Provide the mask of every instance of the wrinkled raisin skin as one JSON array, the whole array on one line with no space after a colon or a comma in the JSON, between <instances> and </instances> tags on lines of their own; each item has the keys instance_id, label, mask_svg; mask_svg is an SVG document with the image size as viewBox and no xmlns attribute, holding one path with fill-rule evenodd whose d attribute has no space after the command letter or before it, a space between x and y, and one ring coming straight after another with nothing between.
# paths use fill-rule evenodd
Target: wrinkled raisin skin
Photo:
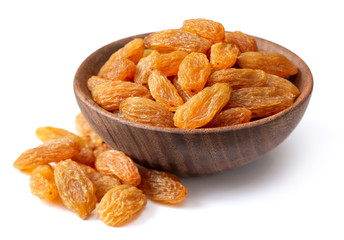
<instances>
[{"instance_id":1,"label":"wrinkled raisin skin","mask_svg":"<svg viewBox=\"0 0 344 240\"><path fill-rule=\"evenodd\" d=\"M232 88L233 89L238 89L246 87L253 87L262 86L266 83L267 79L267 75L264 71L256 69L245 69L227 68L229 69L224 69L216 71L213 72L209 77L207 83L207 85L212 85L219 82L228 83Z\"/></svg>"},{"instance_id":2,"label":"wrinkled raisin skin","mask_svg":"<svg viewBox=\"0 0 344 240\"><path fill-rule=\"evenodd\" d=\"M191 98L175 112L174 117L174 123L176 127L182 128L193 129L201 127L205 125L212 120L212 119L227 103L229 99L231 94L231 90L230 86L226 83L216 83L210 87L206 87L200 92L195 95Z\"/></svg>"},{"instance_id":3,"label":"wrinkled raisin skin","mask_svg":"<svg viewBox=\"0 0 344 240\"><path fill-rule=\"evenodd\" d=\"M150 34L144 38L144 43L147 48L153 49L158 51L162 53L167 53L175 51L184 51L189 53L192 52L198 52L205 53L211 46L212 42L209 40L198 36L189 32L178 29L172 29L168 30L164 30Z\"/></svg>"},{"instance_id":4,"label":"wrinkled raisin skin","mask_svg":"<svg viewBox=\"0 0 344 240\"><path fill-rule=\"evenodd\" d=\"M95 164L96 170L106 175L113 176L118 178L125 183L131 185L136 186L140 183L141 179L138 169L132 159L124 153L120 151L114 150L109 150L100 154L97 158Z\"/></svg>"},{"instance_id":5,"label":"wrinkled raisin skin","mask_svg":"<svg viewBox=\"0 0 344 240\"><path fill-rule=\"evenodd\" d=\"M196 34L201 37L205 38L213 42L214 43L222 42L225 38L225 31L224 27L221 23L206 19L202 18L198 18L194 19L189 19L184 21L183 24L182 30L183 30Z\"/></svg>"},{"instance_id":6,"label":"wrinkled raisin skin","mask_svg":"<svg viewBox=\"0 0 344 240\"><path fill-rule=\"evenodd\" d=\"M226 107L232 108L233 107L244 107L248 109L252 112L252 118L258 118L267 117L277 113L289 107L293 104L294 98L293 94L281 88L273 87L252 87L250 88L245 88L234 90L232 92L231 97Z\"/></svg>"},{"instance_id":7,"label":"wrinkled raisin skin","mask_svg":"<svg viewBox=\"0 0 344 240\"><path fill-rule=\"evenodd\" d=\"M187 194L187 187L183 186L178 177L170 173L163 171L159 171L151 169L145 169L141 171L142 181L138 187L143 191L145 195L152 200L163 203L171 204L175 204L181 202L186 198Z\"/></svg>"},{"instance_id":8,"label":"wrinkled raisin skin","mask_svg":"<svg viewBox=\"0 0 344 240\"><path fill-rule=\"evenodd\" d=\"M206 55L202 53L191 53L184 58L179 67L178 76L178 82L184 91L190 94L194 94L200 92L204 87L211 72L211 66L208 59Z\"/></svg>"},{"instance_id":9,"label":"wrinkled raisin skin","mask_svg":"<svg viewBox=\"0 0 344 240\"><path fill-rule=\"evenodd\" d=\"M205 127L220 127L231 126L248 122L251 120L252 116L252 112L246 108L242 108L238 107L239 108L232 108L222 111L213 118Z\"/></svg>"},{"instance_id":10,"label":"wrinkled raisin skin","mask_svg":"<svg viewBox=\"0 0 344 240\"><path fill-rule=\"evenodd\" d=\"M60 162L55 166L54 173L56 185L58 189L59 194L65 206L77 214L80 218L84 219L88 218L91 213L96 207L97 199L95 194L96 190L92 182L77 163L71 160L66 160Z\"/></svg>"},{"instance_id":11,"label":"wrinkled raisin skin","mask_svg":"<svg viewBox=\"0 0 344 240\"><path fill-rule=\"evenodd\" d=\"M106 110L111 111L118 110L121 102L125 99L129 97L149 97L150 99L151 95L148 89L141 85L136 83L125 81L113 81L109 82L105 82L93 88L91 93L94 101Z\"/></svg>"},{"instance_id":12,"label":"wrinkled raisin skin","mask_svg":"<svg viewBox=\"0 0 344 240\"><path fill-rule=\"evenodd\" d=\"M294 75L298 73L298 69L288 58L281 54L276 52L271 52L257 51L255 52L245 52L240 54L237 61L238 65L242 68L260 69L268 73L276 75L280 77L287 77L291 75Z\"/></svg>"},{"instance_id":13,"label":"wrinkled raisin skin","mask_svg":"<svg viewBox=\"0 0 344 240\"><path fill-rule=\"evenodd\" d=\"M257 43L256 42L254 38L254 37L239 31L235 31L233 32L226 32L225 35L225 41L236 45L239 47L241 53L245 52L254 51L258 51Z\"/></svg>"},{"instance_id":14,"label":"wrinkled raisin skin","mask_svg":"<svg viewBox=\"0 0 344 240\"><path fill-rule=\"evenodd\" d=\"M54 179L54 174L53 169L50 165L46 164L42 165L40 165L35 168L32 172L30 178L30 185L31 193L36 196L43 200L46 200L51 201L57 199L59 196L57 188Z\"/></svg>"},{"instance_id":15,"label":"wrinkled raisin skin","mask_svg":"<svg viewBox=\"0 0 344 240\"><path fill-rule=\"evenodd\" d=\"M215 44L214 43L211 47L210 54L210 61L211 67L215 70L219 70L229 68L233 66L236 62L238 56L240 52L238 47L236 45L229 43L224 42L220 42Z\"/></svg>"},{"instance_id":16,"label":"wrinkled raisin skin","mask_svg":"<svg viewBox=\"0 0 344 240\"><path fill-rule=\"evenodd\" d=\"M144 124L160 127L174 127L173 118L173 113L169 111L164 107L160 104L150 99L138 97L130 97L123 101L120 106L120 112L128 119L132 121Z\"/></svg>"},{"instance_id":17,"label":"wrinkled raisin skin","mask_svg":"<svg viewBox=\"0 0 344 240\"><path fill-rule=\"evenodd\" d=\"M68 138L59 138L61 139L56 139L48 141L39 146L35 148L30 149L22 153L14 163L13 166L20 170L28 170L33 168L39 165L46 164L53 162L58 162L72 157L78 154L80 150L79 144L72 140Z\"/></svg>"},{"instance_id":18,"label":"wrinkled raisin skin","mask_svg":"<svg viewBox=\"0 0 344 240\"><path fill-rule=\"evenodd\" d=\"M109 226L116 227L120 226L134 219L144 208L146 206L147 200L146 196L137 188L129 185L123 184L125 185L119 185L113 188L106 193L100 202L98 206L97 210L100 220Z\"/></svg>"},{"instance_id":19,"label":"wrinkled raisin skin","mask_svg":"<svg viewBox=\"0 0 344 240\"><path fill-rule=\"evenodd\" d=\"M151 94L156 101L166 108L171 111L174 111L184 103L183 99L182 99L177 90L170 80L159 70L155 69L156 70L153 70L149 77L148 84Z\"/></svg>"}]
</instances>

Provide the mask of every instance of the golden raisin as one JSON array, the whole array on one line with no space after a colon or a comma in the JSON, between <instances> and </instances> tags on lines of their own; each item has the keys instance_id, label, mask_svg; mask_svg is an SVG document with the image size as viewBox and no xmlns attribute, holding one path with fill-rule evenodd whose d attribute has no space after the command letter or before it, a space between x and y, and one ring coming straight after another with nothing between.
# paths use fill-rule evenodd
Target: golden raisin
<instances>
[{"instance_id":1,"label":"golden raisin","mask_svg":"<svg viewBox=\"0 0 344 240\"><path fill-rule=\"evenodd\" d=\"M261 69L267 73L273 74L282 77L286 77L290 75L294 75L298 73L298 69L288 58L281 54L276 52L268 52L258 51L256 52L249 52L241 53L238 58L237 62L241 68Z\"/></svg>"},{"instance_id":2,"label":"golden raisin","mask_svg":"<svg viewBox=\"0 0 344 240\"><path fill-rule=\"evenodd\" d=\"M105 79L114 80L132 80L134 76L136 70L136 66L135 63L128 59L123 58L119 58L115 60L112 63L107 65L107 68L103 67L101 72L98 73L98 76Z\"/></svg>"},{"instance_id":3,"label":"golden raisin","mask_svg":"<svg viewBox=\"0 0 344 240\"><path fill-rule=\"evenodd\" d=\"M177 75L179 68L180 64L184 58L188 55L186 52L180 51L175 51L168 53L164 54L160 54L154 61L152 64L151 68L160 70L164 75L168 77Z\"/></svg>"},{"instance_id":4,"label":"golden raisin","mask_svg":"<svg viewBox=\"0 0 344 240\"><path fill-rule=\"evenodd\" d=\"M141 179L138 169L132 159L124 153L120 151L114 150L109 150L100 154L97 158L95 164L95 168L100 172L106 175L118 177L122 181L133 186L137 186L140 183Z\"/></svg>"},{"instance_id":5,"label":"golden raisin","mask_svg":"<svg viewBox=\"0 0 344 240\"><path fill-rule=\"evenodd\" d=\"M201 37L205 38L212 41L214 43L222 42L225 38L225 30L222 24L214 21L202 18L198 18L196 19L189 19L184 21L183 24L182 30L183 30L196 34Z\"/></svg>"},{"instance_id":6,"label":"golden raisin","mask_svg":"<svg viewBox=\"0 0 344 240\"><path fill-rule=\"evenodd\" d=\"M146 98L136 97L130 97L123 101L120 106L120 112L128 119L139 123L146 124L154 126L163 127L174 127L173 120L173 113L169 111L164 107L160 104L152 100Z\"/></svg>"},{"instance_id":7,"label":"golden raisin","mask_svg":"<svg viewBox=\"0 0 344 240\"><path fill-rule=\"evenodd\" d=\"M106 193L108 191L114 187L121 184L120 180L116 177L110 176L105 175L97 171L93 168L89 166L81 164L80 165L80 166L90 180L91 180L95 187L97 200L99 202Z\"/></svg>"},{"instance_id":8,"label":"golden raisin","mask_svg":"<svg viewBox=\"0 0 344 240\"><path fill-rule=\"evenodd\" d=\"M109 58L102 67L98 73L100 75L102 75L103 71L106 71L106 69L109 69L109 66L112 65L115 60L121 58L129 59L130 60L136 64L142 58L144 51L145 48L143 44L143 39L137 38L138 39L134 39L126 44L125 46L119 49L114 53Z\"/></svg>"},{"instance_id":9,"label":"golden raisin","mask_svg":"<svg viewBox=\"0 0 344 240\"><path fill-rule=\"evenodd\" d=\"M178 177L170 173L150 169L146 169L141 171L142 180L138 188L142 190L146 196L152 200L163 203L172 204L178 203L182 201L186 198L187 194L187 187L183 186Z\"/></svg>"},{"instance_id":10,"label":"golden raisin","mask_svg":"<svg viewBox=\"0 0 344 240\"><path fill-rule=\"evenodd\" d=\"M232 108L225 110L222 111L213 118L205 127L219 127L230 126L248 122L251 120L252 115L251 111L245 108L239 107L235 108Z\"/></svg>"},{"instance_id":11,"label":"golden raisin","mask_svg":"<svg viewBox=\"0 0 344 240\"><path fill-rule=\"evenodd\" d=\"M156 58L159 57L160 54L155 50L153 50L148 56L144 57L137 63L136 67L136 71L134 77L134 82L145 86L148 84L148 79L151 72L151 67Z\"/></svg>"},{"instance_id":12,"label":"golden raisin","mask_svg":"<svg viewBox=\"0 0 344 240\"><path fill-rule=\"evenodd\" d=\"M269 86L282 88L290 92L295 95L296 98L300 93L299 89L290 81L287 79L279 77L275 75L269 74L267 74L267 80L264 86Z\"/></svg>"},{"instance_id":13,"label":"golden raisin","mask_svg":"<svg viewBox=\"0 0 344 240\"><path fill-rule=\"evenodd\" d=\"M187 93L183 90L178 81L178 76L175 76L172 81L173 84L177 90L179 95L181 96L184 102L188 101L194 94Z\"/></svg>"},{"instance_id":14,"label":"golden raisin","mask_svg":"<svg viewBox=\"0 0 344 240\"><path fill-rule=\"evenodd\" d=\"M53 168L49 165L47 164L43 164L45 165L40 165L35 168L32 172L30 178L30 183L31 193L36 196L43 200L49 200L49 201L57 199L59 197L58 192L56 185L54 181L54 172Z\"/></svg>"},{"instance_id":15,"label":"golden raisin","mask_svg":"<svg viewBox=\"0 0 344 240\"><path fill-rule=\"evenodd\" d=\"M93 88L92 93L93 100L98 104L105 109L109 111L113 111L118 109L121 102L125 99L129 97L152 97L148 89L141 85L136 83L125 81L112 81L110 82L105 82Z\"/></svg>"},{"instance_id":16,"label":"golden raisin","mask_svg":"<svg viewBox=\"0 0 344 240\"><path fill-rule=\"evenodd\" d=\"M93 149L89 148L81 148L79 153L71 157L72 160L77 162L80 163L92 166L94 163L96 158L94 154Z\"/></svg>"},{"instance_id":17,"label":"golden raisin","mask_svg":"<svg viewBox=\"0 0 344 240\"><path fill-rule=\"evenodd\" d=\"M166 108L171 111L174 111L185 102L183 100L179 95L177 90L171 82L172 81L168 80L166 76L162 74L159 70L155 69L156 70L153 70L149 77L148 84L151 94L156 101Z\"/></svg>"},{"instance_id":18,"label":"golden raisin","mask_svg":"<svg viewBox=\"0 0 344 240\"><path fill-rule=\"evenodd\" d=\"M61 128L54 127L48 126L44 126L46 127L41 127L37 128L35 133L38 138L39 139L43 142L46 142L50 140L62 138L67 137L78 143L81 147L92 148L92 144L88 142L84 139L77 135L65 129Z\"/></svg>"},{"instance_id":19,"label":"golden raisin","mask_svg":"<svg viewBox=\"0 0 344 240\"><path fill-rule=\"evenodd\" d=\"M184 51L189 53L192 52L197 52L206 53L211 46L212 42L211 41L186 31L179 29L171 29L169 30L164 30L150 34L144 38L144 43L147 48L153 49L158 51L162 53L168 53L174 51Z\"/></svg>"},{"instance_id":20,"label":"golden raisin","mask_svg":"<svg viewBox=\"0 0 344 240\"><path fill-rule=\"evenodd\" d=\"M60 196L64 205L71 210L77 214L81 219L86 219L96 207L97 199L95 194L96 190L92 182L77 163L69 159L60 162L56 165L54 170L55 180L58 190Z\"/></svg>"},{"instance_id":21,"label":"golden raisin","mask_svg":"<svg viewBox=\"0 0 344 240\"><path fill-rule=\"evenodd\" d=\"M181 63L179 67L178 76L178 81L181 86L185 92L192 94L196 93L202 90L206 83L209 76L211 72L211 67L208 59L206 55L202 53L198 53L194 52L185 57Z\"/></svg>"},{"instance_id":22,"label":"golden raisin","mask_svg":"<svg viewBox=\"0 0 344 240\"><path fill-rule=\"evenodd\" d=\"M243 88L232 91L231 97L226 107L244 107L248 109L252 112L252 118L266 117L272 115L281 111L287 108L293 104L294 95L291 93L283 89L275 87L252 87L248 88Z\"/></svg>"},{"instance_id":23,"label":"golden raisin","mask_svg":"<svg viewBox=\"0 0 344 240\"><path fill-rule=\"evenodd\" d=\"M147 200L146 196L138 188L125 184L116 186L110 190L104 195L99 204L97 210L100 220L106 224L113 227L117 227L126 223L134 219L144 208L146 206Z\"/></svg>"},{"instance_id":24,"label":"golden raisin","mask_svg":"<svg viewBox=\"0 0 344 240\"><path fill-rule=\"evenodd\" d=\"M225 35L225 41L236 45L238 46L241 53L245 52L254 51L258 51L257 43L256 42L254 38L254 37L239 31L235 31L233 32L226 32Z\"/></svg>"},{"instance_id":25,"label":"golden raisin","mask_svg":"<svg viewBox=\"0 0 344 240\"><path fill-rule=\"evenodd\" d=\"M46 164L53 162L58 162L72 157L78 154L80 150L80 147L78 143L74 141L69 138L60 138L58 139L50 140L35 148L30 149L22 153L19 157L14 163L13 166L18 169L21 170L31 169L39 165Z\"/></svg>"},{"instance_id":26,"label":"golden raisin","mask_svg":"<svg viewBox=\"0 0 344 240\"><path fill-rule=\"evenodd\" d=\"M99 85L104 82L108 81L112 81L111 80L105 79L98 76L91 76L87 81L87 89L88 87L89 91L93 91L92 90L95 86Z\"/></svg>"},{"instance_id":27,"label":"golden raisin","mask_svg":"<svg viewBox=\"0 0 344 240\"><path fill-rule=\"evenodd\" d=\"M224 42L220 42L215 44L214 43L211 47L210 54L210 61L211 67L215 70L219 70L228 68L233 66L236 62L237 58L239 54L239 48L235 45L230 43Z\"/></svg>"},{"instance_id":28,"label":"golden raisin","mask_svg":"<svg viewBox=\"0 0 344 240\"><path fill-rule=\"evenodd\" d=\"M202 91L198 93L188 100L185 104L178 108L174 115L174 123L176 127L182 128L195 129L203 126L210 122L215 115L226 105L230 97L231 93L231 88L228 84L224 83L217 83L209 87L205 87Z\"/></svg>"},{"instance_id":29,"label":"golden raisin","mask_svg":"<svg viewBox=\"0 0 344 240\"><path fill-rule=\"evenodd\" d=\"M263 86L266 83L267 79L267 75L264 71L256 69L243 69L229 68L227 69L220 70L218 71L214 71L209 77L207 83L207 85L212 85L216 83L221 83L219 82L228 83L232 88L233 89L237 89L247 87Z\"/></svg>"},{"instance_id":30,"label":"golden raisin","mask_svg":"<svg viewBox=\"0 0 344 240\"><path fill-rule=\"evenodd\" d=\"M108 145L109 144L103 143L102 144L97 146L94 150L93 152L94 152L95 157L98 157L99 154L105 151L113 149Z\"/></svg>"}]
</instances>

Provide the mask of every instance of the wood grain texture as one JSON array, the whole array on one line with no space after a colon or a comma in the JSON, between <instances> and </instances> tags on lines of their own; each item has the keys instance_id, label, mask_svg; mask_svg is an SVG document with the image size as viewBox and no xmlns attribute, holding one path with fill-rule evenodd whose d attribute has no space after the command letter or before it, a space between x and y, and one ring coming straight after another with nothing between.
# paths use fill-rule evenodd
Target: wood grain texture
<instances>
[{"instance_id":1,"label":"wood grain texture","mask_svg":"<svg viewBox=\"0 0 344 240\"><path fill-rule=\"evenodd\" d=\"M311 96L313 85L313 80L311 72L305 62L292 52L282 46L260 38L256 38L259 50L270 51L275 51L283 54L293 62L298 67L299 73L289 79L299 88L301 93L293 105L289 108L279 113L269 117L244 124L235 126L210 129L200 129L188 130L182 129L160 128L134 123L117 116L99 107L92 99L86 85L87 79L96 74L111 54L131 40L138 37L142 38L148 34L142 34L116 41L101 48L89 56L80 66L76 73L74 81L74 92L81 111L93 129L113 148L124 152L135 160L135 162L145 167L172 172L181 176L199 176L212 174L228 170L249 163L279 145L294 129L300 121L308 105Z\"/></svg>"}]
</instances>

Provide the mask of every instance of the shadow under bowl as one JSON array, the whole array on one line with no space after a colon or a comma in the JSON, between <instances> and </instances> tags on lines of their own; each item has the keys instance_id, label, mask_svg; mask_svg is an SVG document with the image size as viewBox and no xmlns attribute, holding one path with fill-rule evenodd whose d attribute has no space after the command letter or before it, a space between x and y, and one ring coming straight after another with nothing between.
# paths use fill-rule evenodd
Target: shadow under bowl
<instances>
[{"instance_id":1,"label":"shadow under bowl","mask_svg":"<svg viewBox=\"0 0 344 240\"><path fill-rule=\"evenodd\" d=\"M149 168L171 172L181 176L199 176L213 174L235 168L251 162L280 144L293 131L300 121L308 105L311 96L313 85L312 73L304 61L291 51L275 43L256 37L255 38L260 51L274 51L283 54L297 66L299 71L297 75L291 77L290 80L299 88L300 94L292 106L272 116L236 126L199 129L184 129L156 127L137 123L127 120L103 109L93 101L87 86L87 81L91 76L96 75L101 67L114 52L135 38L144 38L148 33L133 36L113 42L97 50L84 60L76 72L74 83L74 90L77 102L83 115L94 130L110 147L124 152L140 165Z\"/></svg>"}]
</instances>

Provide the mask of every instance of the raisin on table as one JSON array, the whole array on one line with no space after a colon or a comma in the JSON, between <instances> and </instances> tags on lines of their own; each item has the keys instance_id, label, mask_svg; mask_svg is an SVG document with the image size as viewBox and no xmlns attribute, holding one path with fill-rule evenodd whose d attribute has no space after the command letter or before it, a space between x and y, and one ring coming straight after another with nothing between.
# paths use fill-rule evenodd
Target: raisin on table
<instances>
[{"instance_id":1,"label":"raisin on table","mask_svg":"<svg viewBox=\"0 0 344 240\"><path fill-rule=\"evenodd\" d=\"M69 159L64 161L59 162L55 167L54 172L55 180L58 190L60 196L64 205L69 209L76 213L80 218L84 219L88 218L91 213L96 207L97 200L96 195L96 190L93 183L87 176L79 165L75 162Z\"/></svg>"},{"instance_id":2,"label":"raisin on table","mask_svg":"<svg viewBox=\"0 0 344 240\"><path fill-rule=\"evenodd\" d=\"M100 219L103 222L108 226L117 227L129 222L139 215L141 211L146 207L147 199L143 192L137 188L129 185L123 184L115 187L108 191L103 197L98 205L97 211Z\"/></svg>"},{"instance_id":3,"label":"raisin on table","mask_svg":"<svg viewBox=\"0 0 344 240\"><path fill-rule=\"evenodd\" d=\"M137 187L142 190L147 197L154 201L170 204L174 204L178 203L182 201L186 198L187 194L187 187L183 186L178 177L173 174L164 171L160 171L149 169L145 169L141 171L142 180L141 184Z\"/></svg>"}]
</instances>

